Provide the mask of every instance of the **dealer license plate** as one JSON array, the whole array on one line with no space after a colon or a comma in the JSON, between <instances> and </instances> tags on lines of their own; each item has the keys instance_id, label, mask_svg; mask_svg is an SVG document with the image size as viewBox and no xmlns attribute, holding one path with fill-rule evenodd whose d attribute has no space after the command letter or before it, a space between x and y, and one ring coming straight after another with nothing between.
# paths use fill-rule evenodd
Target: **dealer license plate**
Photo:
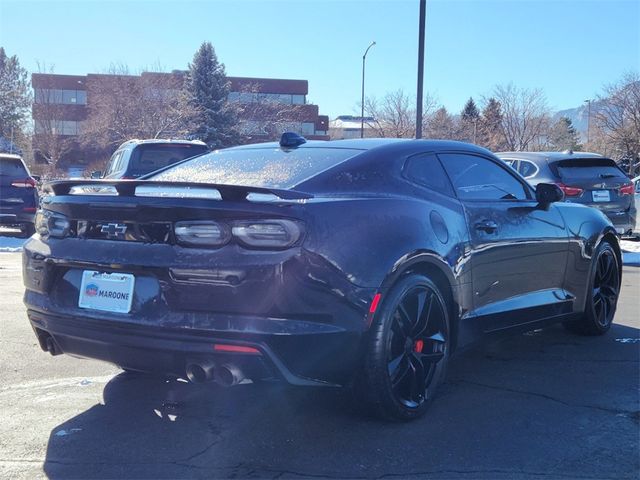
<instances>
[{"instance_id":1,"label":"dealer license plate","mask_svg":"<svg viewBox=\"0 0 640 480\"><path fill-rule=\"evenodd\" d=\"M128 313L131 309L135 280L134 275L121 273L107 273L95 271L83 271L78 305L82 308L105 311L120 313Z\"/></svg>"},{"instance_id":2,"label":"dealer license plate","mask_svg":"<svg viewBox=\"0 0 640 480\"><path fill-rule=\"evenodd\" d=\"M610 191L608 190L595 190L597 191L592 191L592 198L594 202L609 202L610 200Z\"/></svg>"}]
</instances>

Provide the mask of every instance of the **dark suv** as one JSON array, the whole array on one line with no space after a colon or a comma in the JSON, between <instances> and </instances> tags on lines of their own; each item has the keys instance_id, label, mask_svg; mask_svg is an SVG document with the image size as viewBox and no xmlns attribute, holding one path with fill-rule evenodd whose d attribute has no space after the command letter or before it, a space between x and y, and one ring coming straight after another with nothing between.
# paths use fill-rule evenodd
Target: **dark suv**
<instances>
[{"instance_id":1,"label":"dark suv","mask_svg":"<svg viewBox=\"0 0 640 480\"><path fill-rule=\"evenodd\" d=\"M98 171L91 173L92 178L123 179L135 179L154 171L178 162L207 152L209 147L203 142L199 141L150 139L151 140L130 140L122 144L111 157L104 172Z\"/></svg>"},{"instance_id":2,"label":"dark suv","mask_svg":"<svg viewBox=\"0 0 640 480\"><path fill-rule=\"evenodd\" d=\"M36 180L32 177L20 156L14 154L0 153L0 225L19 227L25 236L31 236L34 232L34 222L35 214L38 204L38 196L36 186Z\"/></svg>"},{"instance_id":3,"label":"dark suv","mask_svg":"<svg viewBox=\"0 0 640 480\"><path fill-rule=\"evenodd\" d=\"M534 186L540 183L555 183L564 191L565 201L584 204L599 209L609 218L620 235L631 235L635 227L637 213L634 201L634 184L614 161L594 153L569 152L502 152L495 154L516 170Z\"/></svg>"}]
</instances>

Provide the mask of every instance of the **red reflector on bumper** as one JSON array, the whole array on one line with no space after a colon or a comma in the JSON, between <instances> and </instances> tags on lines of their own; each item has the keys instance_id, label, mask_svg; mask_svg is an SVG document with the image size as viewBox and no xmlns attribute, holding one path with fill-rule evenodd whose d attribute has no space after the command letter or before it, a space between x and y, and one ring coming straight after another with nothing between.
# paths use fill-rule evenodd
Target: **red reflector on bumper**
<instances>
[{"instance_id":1,"label":"red reflector on bumper","mask_svg":"<svg viewBox=\"0 0 640 480\"><path fill-rule=\"evenodd\" d=\"M260 354L259 350L253 347L233 345L223 344L214 344L214 351L226 352L245 353L256 354Z\"/></svg>"},{"instance_id":2,"label":"red reflector on bumper","mask_svg":"<svg viewBox=\"0 0 640 480\"><path fill-rule=\"evenodd\" d=\"M381 294L377 292L374 296L370 306L369 312L370 314L374 314L378 306L379 302L381 298Z\"/></svg>"}]
</instances>

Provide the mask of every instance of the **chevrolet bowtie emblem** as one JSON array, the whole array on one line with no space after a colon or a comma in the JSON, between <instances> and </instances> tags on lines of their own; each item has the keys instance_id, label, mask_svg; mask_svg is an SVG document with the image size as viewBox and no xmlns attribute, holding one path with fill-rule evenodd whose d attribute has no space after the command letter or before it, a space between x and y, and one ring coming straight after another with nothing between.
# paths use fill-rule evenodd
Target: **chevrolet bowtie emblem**
<instances>
[{"instance_id":1,"label":"chevrolet bowtie emblem","mask_svg":"<svg viewBox=\"0 0 640 480\"><path fill-rule=\"evenodd\" d=\"M123 237L128 227L124 224L116 223L108 223L102 225L99 232L106 234L108 238L119 238Z\"/></svg>"}]
</instances>

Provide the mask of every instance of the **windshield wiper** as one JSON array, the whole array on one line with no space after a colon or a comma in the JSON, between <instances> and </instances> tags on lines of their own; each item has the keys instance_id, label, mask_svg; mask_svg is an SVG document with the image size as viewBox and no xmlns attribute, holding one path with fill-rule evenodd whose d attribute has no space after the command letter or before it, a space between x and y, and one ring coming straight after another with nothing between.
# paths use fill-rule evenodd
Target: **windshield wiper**
<instances>
[{"instance_id":1,"label":"windshield wiper","mask_svg":"<svg viewBox=\"0 0 640 480\"><path fill-rule=\"evenodd\" d=\"M617 175L611 174L600 174L599 176L604 179L609 178L613 178L617 177Z\"/></svg>"}]
</instances>

